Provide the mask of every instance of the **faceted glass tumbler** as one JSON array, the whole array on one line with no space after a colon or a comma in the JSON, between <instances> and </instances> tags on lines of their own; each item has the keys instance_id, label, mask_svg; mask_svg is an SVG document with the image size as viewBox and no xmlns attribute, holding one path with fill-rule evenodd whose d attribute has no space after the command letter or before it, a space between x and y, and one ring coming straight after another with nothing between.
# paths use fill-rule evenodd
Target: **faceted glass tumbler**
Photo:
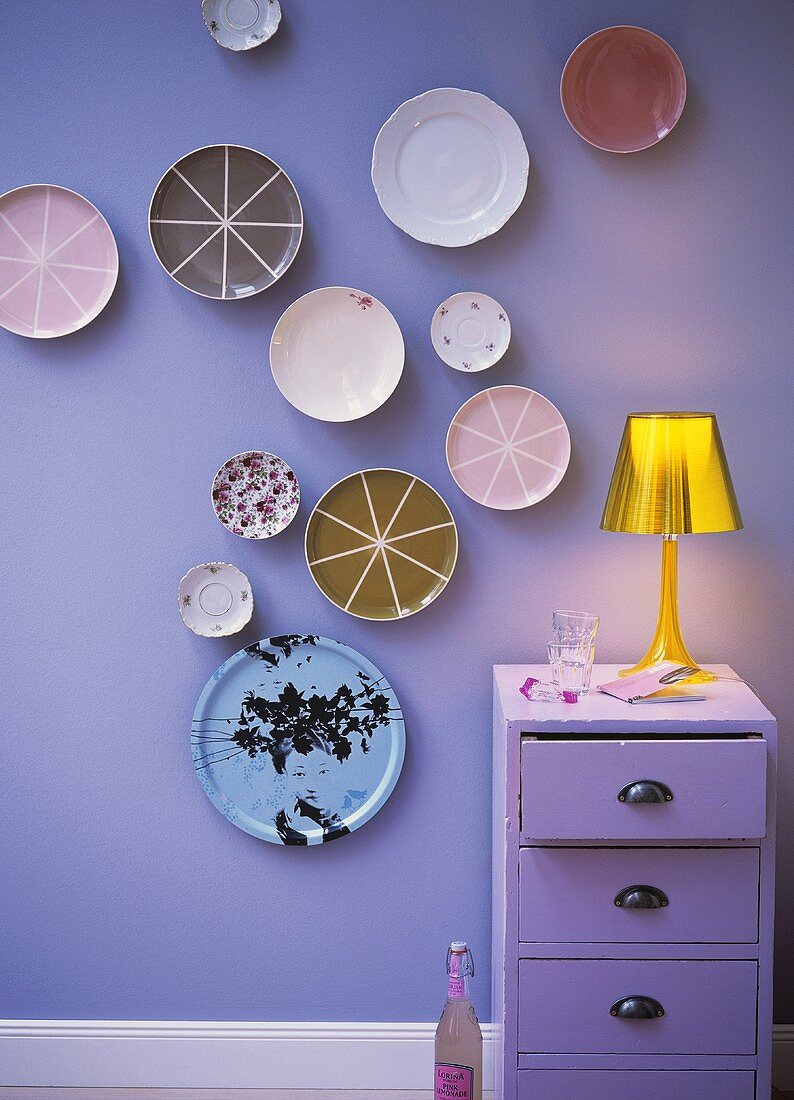
<instances>
[{"instance_id":1,"label":"faceted glass tumbler","mask_svg":"<svg viewBox=\"0 0 794 1100\"><path fill-rule=\"evenodd\" d=\"M594 642L600 620L598 616L591 613L567 610L554 610L552 618L552 630L555 641L560 643L586 641Z\"/></svg>"},{"instance_id":2,"label":"faceted glass tumbler","mask_svg":"<svg viewBox=\"0 0 794 1100\"><path fill-rule=\"evenodd\" d=\"M567 691L579 696L588 694L595 653L595 645L591 638L576 642L548 642L548 653L552 683L560 691Z\"/></svg>"}]
</instances>

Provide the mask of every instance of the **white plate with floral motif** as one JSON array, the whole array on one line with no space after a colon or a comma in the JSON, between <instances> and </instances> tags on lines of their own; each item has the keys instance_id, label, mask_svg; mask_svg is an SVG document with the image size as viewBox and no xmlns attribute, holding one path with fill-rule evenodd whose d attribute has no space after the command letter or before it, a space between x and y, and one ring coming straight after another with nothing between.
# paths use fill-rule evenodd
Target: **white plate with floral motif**
<instances>
[{"instance_id":1,"label":"white plate with floral motif","mask_svg":"<svg viewBox=\"0 0 794 1100\"><path fill-rule=\"evenodd\" d=\"M431 338L434 348L442 361L454 369L464 372L480 372L492 366L504 355L510 342L511 328L507 313L499 303L487 295L475 292L462 292L451 296L438 307L431 323Z\"/></svg>"},{"instance_id":2,"label":"white plate with floral motif","mask_svg":"<svg viewBox=\"0 0 794 1100\"><path fill-rule=\"evenodd\" d=\"M235 535L252 539L269 538L285 529L296 515L300 504L300 489L296 475L284 460L268 452L246 451L229 458L218 471L212 483L212 504L219 521Z\"/></svg>"},{"instance_id":3,"label":"white plate with floral motif","mask_svg":"<svg viewBox=\"0 0 794 1100\"><path fill-rule=\"evenodd\" d=\"M253 610L253 595L250 583L245 574L229 563L213 562L193 566L179 583L178 602L180 614L184 623L193 633L205 637L224 637L237 633L250 621Z\"/></svg>"},{"instance_id":4,"label":"white plate with floral motif","mask_svg":"<svg viewBox=\"0 0 794 1100\"><path fill-rule=\"evenodd\" d=\"M223 47L235 51L247 50L265 43L276 33L281 19L281 10L279 0L202 0L202 14L205 24L216 42Z\"/></svg>"},{"instance_id":5,"label":"white plate with floral motif","mask_svg":"<svg viewBox=\"0 0 794 1100\"><path fill-rule=\"evenodd\" d=\"M529 156L519 127L509 113L486 96L476 92L454 88L434 88L402 104L383 125L374 144L371 177L382 210L393 223L416 240L453 248L468 245L499 230L518 208L526 192L529 169Z\"/></svg>"},{"instance_id":6,"label":"white plate with floral motif","mask_svg":"<svg viewBox=\"0 0 794 1100\"><path fill-rule=\"evenodd\" d=\"M352 421L369 414L382 405L394 391L401 377L405 355L402 334L395 318L381 302L365 292L347 287L326 287L309 292L291 304L276 324L270 347L270 363L274 379L283 396L298 410L316 419L332 422Z\"/></svg>"}]
</instances>

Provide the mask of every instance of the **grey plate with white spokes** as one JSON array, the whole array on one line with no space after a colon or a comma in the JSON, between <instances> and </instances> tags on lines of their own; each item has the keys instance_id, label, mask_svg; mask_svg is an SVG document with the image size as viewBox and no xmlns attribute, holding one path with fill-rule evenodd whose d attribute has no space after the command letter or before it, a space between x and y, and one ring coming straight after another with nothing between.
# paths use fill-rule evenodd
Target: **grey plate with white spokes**
<instances>
[{"instance_id":1,"label":"grey plate with white spokes","mask_svg":"<svg viewBox=\"0 0 794 1100\"><path fill-rule=\"evenodd\" d=\"M234 145L217 145L199 149L182 158L163 176L152 197L149 215L150 236L155 253L166 271L185 288L205 297L224 299L247 297L265 289L286 273L301 243L303 224L302 206L294 185L278 164L256 150Z\"/></svg>"}]
</instances>

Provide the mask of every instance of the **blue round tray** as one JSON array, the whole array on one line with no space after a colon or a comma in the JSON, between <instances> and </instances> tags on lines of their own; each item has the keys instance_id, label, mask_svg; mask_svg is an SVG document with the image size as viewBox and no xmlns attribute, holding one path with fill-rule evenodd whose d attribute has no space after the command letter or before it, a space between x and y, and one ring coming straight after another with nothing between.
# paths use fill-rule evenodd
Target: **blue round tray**
<instances>
[{"instance_id":1,"label":"blue round tray","mask_svg":"<svg viewBox=\"0 0 794 1100\"><path fill-rule=\"evenodd\" d=\"M401 707L388 681L366 657L340 642L307 633L267 638L234 654L216 671L201 693L192 722L192 753L197 776L212 804L233 824L252 835L274 843L306 845L323 843L351 833L373 817L388 799L400 775L405 749L404 722Z\"/></svg>"}]
</instances>

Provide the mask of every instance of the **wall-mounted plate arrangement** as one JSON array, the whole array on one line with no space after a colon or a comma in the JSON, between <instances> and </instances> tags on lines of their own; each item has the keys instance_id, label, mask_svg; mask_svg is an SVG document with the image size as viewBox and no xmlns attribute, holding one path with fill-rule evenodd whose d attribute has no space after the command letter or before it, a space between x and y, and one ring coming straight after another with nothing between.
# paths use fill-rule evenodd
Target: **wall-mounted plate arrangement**
<instances>
[{"instance_id":1,"label":"wall-mounted plate arrangement","mask_svg":"<svg viewBox=\"0 0 794 1100\"><path fill-rule=\"evenodd\" d=\"M568 59L561 78L561 99L564 112L572 128L586 141L604 151L624 153L641 151L661 141L676 125L684 109L687 88L684 68L678 56L665 40L641 27L622 25L602 29L581 42Z\"/></svg>"},{"instance_id":2,"label":"wall-mounted plate arrangement","mask_svg":"<svg viewBox=\"0 0 794 1100\"><path fill-rule=\"evenodd\" d=\"M0 325L13 333L34 338L58 337L79 330L97 317L111 297L118 275L118 252L113 234L103 215L84 197L64 187L53 185L35 184L17 188L0 196Z\"/></svg>"},{"instance_id":3,"label":"wall-mounted plate arrangement","mask_svg":"<svg viewBox=\"0 0 794 1100\"><path fill-rule=\"evenodd\" d=\"M192 725L192 753L197 776L213 805L227 820L250 835L275 843L310 846L343 837L366 823L383 807L395 787L404 760L405 734L402 710L389 681L369 660L351 648L327 638L307 634L272 637L241 650L224 663L209 680L197 702Z\"/></svg>"},{"instance_id":4,"label":"wall-mounted plate arrangement","mask_svg":"<svg viewBox=\"0 0 794 1100\"><path fill-rule=\"evenodd\" d=\"M206 26L217 44L233 51L247 50L258 46L269 40L277 31L281 18L280 0L202 0L202 15Z\"/></svg>"},{"instance_id":5,"label":"wall-mounted plate arrangement","mask_svg":"<svg viewBox=\"0 0 794 1100\"><path fill-rule=\"evenodd\" d=\"M266 539L283 531L296 516L300 502L300 490L297 478L290 466L278 456L265 452L253 450L240 453L228 459L217 472L212 483L212 505L219 520L232 534L251 539Z\"/></svg>"},{"instance_id":6,"label":"wall-mounted plate arrangement","mask_svg":"<svg viewBox=\"0 0 794 1100\"><path fill-rule=\"evenodd\" d=\"M250 621L253 611L253 594L249 579L236 567L228 563L212 562L195 566L181 579L178 592L178 602L180 614L184 623L193 633L205 637L224 637L238 632Z\"/></svg>"},{"instance_id":7,"label":"wall-mounted plate arrangement","mask_svg":"<svg viewBox=\"0 0 794 1100\"><path fill-rule=\"evenodd\" d=\"M346 287L325 287L307 293L289 306L277 323L271 339L270 360L272 374L281 393L295 408L316 419L335 422L355 420L372 412L385 402L400 381L404 363L404 344L400 328L392 314L380 301L361 291Z\"/></svg>"},{"instance_id":8,"label":"wall-mounted plate arrangement","mask_svg":"<svg viewBox=\"0 0 794 1100\"><path fill-rule=\"evenodd\" d=\"M514 510L533 505L548 496L560 483L569 463L571 446L568 429L559 411L546 397L526 387L510 385L490 388L474 395L458 410L449 427L446 445L447 463L454 479L463 492L478 503L495 509Z\"/></svg>"},{"instance_id":9,"label":"wall-mounted plate arrangement","mask_svg":"<svg viewBox=\"0 0 794 1100\"><path fill-rule=\"evenodd\" d=\"M442 303L435 312L431 324L431 340L434 348L441 359L452 368L464 372L478 372L493 366L504 354L510 342L511 328L507 313L499 303L487 295L476 292L462 292L453 295Z\"/></svg>"},{"instance_id":10,"label":"wall-mounted plate arrangement","mask_svg":"<svg viewBox=\"0 0 794 1100\"><path fill-rule=\"evenodd\" d=\"M154 191L149 210L149 233L154 252L167 273L185 288L207 298L226 299L243 298L262 291L283 276L295 258L302 239L303 217L300 200L292 181L272 159L252 149L235 145L218 145L201 148L180 159L165 174Z\"/></svg>"},{"instance_id":11,"label":"wall-mounted plate arrangement","mask_svg":"<svg viewBox=\"0 0 794 1100\"><path fill-rule=\"evenodd\" d=\"M389 620L407 617L425 608L444 590L454 570L458 551L457 529L450 510L437 492L427 483L409 473L388 469L372 469L351 474L330 488L315 507L307 525L305 541L306 556L311 575L324 595L339 608L357 617L373 620Z\"/></svg>"},{"instance_id":12,"label":"wall-mounted plate arrangement","mask_svg":"<svg viewBox=\"0 0 794 1100\"><path fill-rule=\"evenodd\" d=\"M454 88L440 88L426 92L402 104L383 125L374 144L371 178L381 207L392 222L409 235L423 242L450 247L466 246L499 230L516 210L525 196L529 169L529 157L521 132L513 117L483 94Z\"/></svg>"}]
</instances>

